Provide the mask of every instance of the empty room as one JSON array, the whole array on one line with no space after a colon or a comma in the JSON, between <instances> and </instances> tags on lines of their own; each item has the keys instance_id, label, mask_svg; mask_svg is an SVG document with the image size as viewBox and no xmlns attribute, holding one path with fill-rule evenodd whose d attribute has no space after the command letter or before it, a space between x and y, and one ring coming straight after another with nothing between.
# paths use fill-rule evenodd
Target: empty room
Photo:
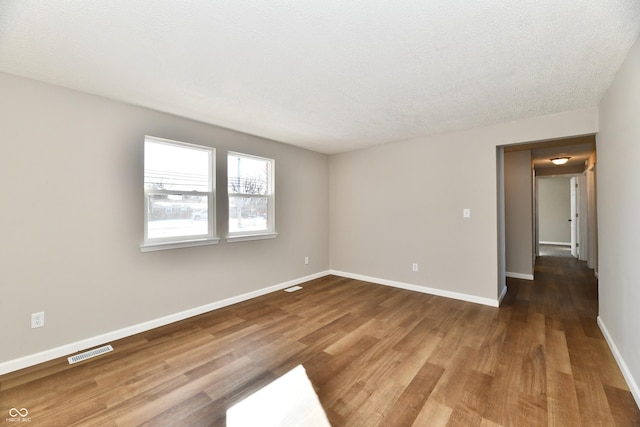
<instances>
[{"instance_id":1,"label":"empty room","mask_svg":"<svg viewBox=\"0 0 640 427\"><path fill-rule=\"evenodd\" d=\"M636 183L640 149L640 4L635 0L567 2L236 2L6 0L0 1L0 180L4 182L0 226L0 425L54 426L452 426L640 426L640 273L635 269L640 251L640 188Z\"/></svg>"}]
</instances>

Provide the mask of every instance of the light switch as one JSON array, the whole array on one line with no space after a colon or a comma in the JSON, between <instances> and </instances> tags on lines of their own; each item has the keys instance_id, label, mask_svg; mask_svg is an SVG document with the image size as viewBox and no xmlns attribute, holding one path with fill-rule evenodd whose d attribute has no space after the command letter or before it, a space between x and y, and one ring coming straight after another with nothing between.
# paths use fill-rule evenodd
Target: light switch
<instances>
[{"instance_id":1,"label":"light switch","mask_svg":"<svg viewBox=\"0 0 640 427\"><path fill-rule=\"evenodd\" d=\"M463 217L466 218L470 218L471 214L470 209L468 208L464 208L463 211Z\"/></svg>"}]
</instances>

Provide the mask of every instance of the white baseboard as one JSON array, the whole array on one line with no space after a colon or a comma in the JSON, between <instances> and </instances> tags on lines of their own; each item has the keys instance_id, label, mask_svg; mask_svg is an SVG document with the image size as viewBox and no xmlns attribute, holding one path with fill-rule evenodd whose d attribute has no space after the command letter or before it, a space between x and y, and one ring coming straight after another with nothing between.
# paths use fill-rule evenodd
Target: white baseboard
<instances>
[{"instance_id":1,"label":"white baseboard","mask_svg":"<svg viewBox=\"0 0 640 427\"><path fill-rule=\"evenodd\" d=\"M506 277L518 279L529 280L533 281L534 279L534 275L532 274L527 274L511 272L506 272Z\"/></svg>"},{"instance_id":2,"label":"white baseboard","mask_svg":"<svg viewBox=\"0 0 640 427\"><path fill-rule=\"evenodd\" d=\"M101 345L159 327L212 311L227 306L254 298L312 280L329 275L329 271L324 271L268 287L187 310L99 335L19 358L0 363L0 375L26 368L80 351Z\"/></svg>"},{"instance_id":3,"label":"white baseboard","mask_svg":"<svg viewBox=\"0 0 640 427\"><path fill-rule=\"evenodd\" d=\"M353 279L374 283L427 294L440 296L494 307L498 307L499 303L498 299L493 299L438 289L401 282L344 272L342 271L330 270L330 274Z\"/></svg>"},{"instance_id":4,"label":"white baseboard","mask_svg":"<svg viewBox=\"0 0 640 427\"><path fill-rule=\"evenodd\" d=\"M500 294L498 298L498 304L499 306L502 302L507 293L508 288L505 286Z\"/></svg>"},{"instance_id":5,"label":"white baseboard","mask_svg":"<svg viewBox=\"0 0 640 427\"><path fill-rule=\"evenodd\" d=\"M597 316L597 322L608 344L621 371L639 408L640 406L640 388L637 383L619 351L608 330L601 317Z\"/></svg>"},{"instance_id":6,"label":"white baseboard","mask_svg":"<svg viewBox=\"0 0 640 427\"><path fill-rule=\"evenodd\" d=\"M545 241L539 241L539 244L553 245L564 246L571 246L571 242L563 242Z\"/></svg>"},{"instance_id":7,"label":"white baseboard","mask_svg":"<svg viewBox=\"0 0 640 427\"><path fill-rule=\"evenodd\" d=\"M507 290L506 286L499 299L493 299L400 282L332 270L328 270L261 289L166 316L85 339L26 356L0 363L0 375L12 372L82 351L120 339L183 320L221 308L316 279L330 274L418 292L450 298L489 306L498 307Z\"/></svg>"}]
</instances>

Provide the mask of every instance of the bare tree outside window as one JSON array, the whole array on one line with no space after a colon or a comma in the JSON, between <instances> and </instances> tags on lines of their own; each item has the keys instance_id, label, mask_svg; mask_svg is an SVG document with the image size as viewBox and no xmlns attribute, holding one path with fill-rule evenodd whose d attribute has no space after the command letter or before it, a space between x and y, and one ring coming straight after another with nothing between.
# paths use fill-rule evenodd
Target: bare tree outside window
<instances>
[{"instance_id":1,"label":"bare tree outside window","mask_svg":"<svg viewBox=\"0 0 640 427\"><path fill-rule=\"evenodd\" d=\"M229 204L229 234L234 235L273 232L273 160L264 158L235 153L228 153L228 182Z\"/></svg>"}]
</instances>

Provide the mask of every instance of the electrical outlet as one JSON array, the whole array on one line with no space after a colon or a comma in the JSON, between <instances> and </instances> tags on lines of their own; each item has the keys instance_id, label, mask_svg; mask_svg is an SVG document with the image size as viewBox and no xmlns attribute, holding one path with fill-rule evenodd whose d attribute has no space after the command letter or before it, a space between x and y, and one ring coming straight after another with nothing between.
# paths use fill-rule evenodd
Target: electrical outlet
<instances>
[{"instance_id":1,"label":"electrical outlet","mask_svg":"<svg viewBox=\"0 0 640 427\"><path fill-rule=\"evenodd\" d=\"M412 271L414 272L418 272L418 265L417 263L413 263L412 266Z\"/></svg>"},{"instance_id":2,"label":"electrical outlet","mask_svg":"<svg viewBox=\"0 0 640 427\"><path fill-rule=\"evenodd\" d=\"M39 328L44 326L44 322L45 318L44 316L44 312L41 312L37 313L32 313L31 318L31 328Z\"/></svg>"},{"instance_id":3,"label":"electrical outlet","mask_svg":"<svg viewBox=\"0 0 640 427\"><path fill-rule=\"evenodd\" d=\"M305 266L306 265L310 264L309 263L309 258L307 255L304 259Z\"/></svg>"}]
</instances>

